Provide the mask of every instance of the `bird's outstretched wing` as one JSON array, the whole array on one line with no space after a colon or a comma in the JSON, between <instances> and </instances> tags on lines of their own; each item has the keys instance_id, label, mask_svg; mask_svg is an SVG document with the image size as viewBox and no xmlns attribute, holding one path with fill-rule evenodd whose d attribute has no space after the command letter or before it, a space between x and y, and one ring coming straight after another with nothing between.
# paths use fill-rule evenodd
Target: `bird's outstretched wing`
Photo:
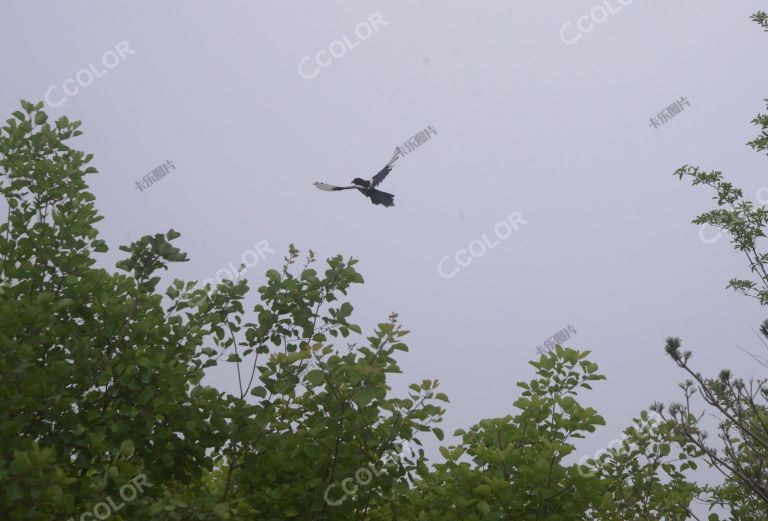
<instances>
[{"instance_id":1,"label":"bird's outstretched wing","mask_svg":"<svg viewBox=\"0 0 768 521\"><path fill-rule=\"evenodd\" d=\"M313 182L314 186L321 190L328 191L336 191L348 189L348 187L342 187L331 185L326 183L318 182Z\"/></svg>"},{"instance_id":2,"label":"bird's outstretched wing","mask_svg":"<svg viewBox=\"0 0 768 521\"><path fill-rule=\"evenodd\" d=\"M371 202L375 205L382 205L386 207L390 207L394 206L394 195L389 193L378 190L373 190L369 195Z\"/></svg>"},{"instance_id":3,"label":"bird's outstretched wing","mask_svg":"<svg viewBox=\"0 0 768 521\"><path fill-rule=\"evenodd\" d=\"M381 183L389 173L391 171L394 161L399 158L400 152L399 147L396 147L393 157L391 159L384 168L371 178L371 188L375 187Z\"/></svg>"}]
</instances>

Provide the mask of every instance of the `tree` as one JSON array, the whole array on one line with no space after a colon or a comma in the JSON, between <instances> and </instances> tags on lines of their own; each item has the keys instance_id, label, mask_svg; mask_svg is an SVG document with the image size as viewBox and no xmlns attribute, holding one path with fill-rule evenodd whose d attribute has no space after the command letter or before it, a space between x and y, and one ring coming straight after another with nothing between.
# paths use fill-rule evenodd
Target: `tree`
<instances>
[{"instance_id":1,"label":"tree","mask_svg":"<svg viewBox=\"0 0 768 521\"><path fill-rule=\"evenodd\" d=\"M422 472L411 497L414 519L425 520L576 519L599 500L600 480L578 472L577 465L564 465L563 460L575 451L571 438L583 438L586 433L605 423L593 408L583 408L574 398L579 387L589 388L589 383L606 378L597 373L597 365L585 360L589 353L558 347L531 364L535 368L539 378L517 384L524 392L513 404L520 411L517 415L483 420L466 431L460 429L454 434L462 437L459 445L440 448L445 463L437 464L433 472Z\"/></svg>"},{"instance_id":2,"label":"tree","mask_svg":"<svg viewBox=\"0 0 768 521\"><path fill-rule=\"evenodd\" d=\"M765 379L752 379L747 382L733 376L730 371L724 370L715 378L707 378L690 366L692 351L681 351L682 341L676 337L667 339L665 350L674 362L691 377L681 384L684 402L671 404L666 410L660 403L652 408L666 417L677 433L696 446L708 464L724 474L724 482L718 486L705 488L710 506L727 506L733 519L740 520L768 519L768 389ZM727 286L757 300L762 305L768 305L768 253L763 252L760 247L768 219L768 211L743 198L743 191L724 179L720 171L705 172L694 166L684 166L674 173L680 178L690 178L694 186L702 184L714 189L717 208L698 216L693 222L698 225L707 224L718 227L730 235L732 246L746 256L753 279L732 279ZM708 433L699 425L703 413L695 412L693 401L697 394L720 418L717 428L720 447L708 444ZM762 129L760 135L747 144L757 152L768 151L768 114L759 114L751 121ZM751 17L768 32L768 14L759 11ZM763 337L768 338L768 319L759 327ZM756 355L752 355L757 362L766 367L766 358ZM710 519L718 519L714 513Z\"/></svg>"},{"instance_id":3,"label":"tree","mask_svg":"<svg viewBox=\"0 0 768 521\"><path fill-rule=\"evenodd\" d=\"M439 449L446 462L435 465L433 471L422 470L409 498L405 518L422 521L475 520L580 520L588 519L610 521L682 519L690 512L688 507L699 489L685 480L685 471L696 467L690 459L696 449L664 426L652 431L646 412L626 431L628 435L599 458L583 462L565 463L575 452L574 442L605 423L593 408L583 408L576 400L579 389L591 389L591 383L605 378L587 358L590 352L559 347L531 363L539 378L517 384L524 391L514 404L519 411L515 416L482 420L467 431L460 429L455 434L462 437L460 443ZM663 484L659 474L662 468L672 479ZM682 453L676 457L671 451L674 446Z\"/></svg>"},{"instance_id":4,"label":"tree","mask_svg":"<svg viewBox=\"0 0 768 521\"><path fill-rule=\"evenodd\" d=\"M0 130L0 190L7 205L7 219L0 227L0 487L1 519L70 519L92 510L109 508L115 519L341 518L388 502L394 491L407 489L407 476L423 458L423 450L395 460L381 473L381 456L404 442L420 443L415 435L432 430L444 411L433 400L448 400L431 380L412 386L408 398L390 397L386 376L399 371L393 355L407 349L395 314L362 342L360 327L348 321L353 307L342 299L350 285L363 282L351 259L331 258L322 277L309 266L315 262L312 253L298 275L290 273L299 253L292 248L281 273L271 269L250 323L244 320L243 299L249 289L245 280L223 283L213 290L175 279L160 293L160 270L187 259L172 243L178 232L148 236L120 249L128 255L117 264L121 274L95 267L96 255L108 250L94 225L100 220L84 177L97 172L87 164L93 159L65 143L80 134L79 124L64 117L50 124L41 104L25 103ZM223 358L234 365L240 392L231 396L201 383L205 371ZM332 508L322 497L333 484L352 491L345 479L376 471L377 479ZM356 340L344 353L328 341L354 336ZM134 490L134 497L119 506L126 490Z\"/></svg>"},{"instance_id":5,"label":"tree","mask_svg":"<svg viewBox=\"0 0 768 521\"><path fill-rule=\"evenodd\" d=\"M158 280L151 273L168 262L184 260L184 255L166 241L177 235L146 237L137 243L123 265L134 273L134 278L95 268L92 253L107 250L93 225L99 220L83 177L96 171L87 165L93 157L69 148L63 141L80 134L79 123L62 118L52 125L39 105L23 102L24 112L16 111L0 133L1 192L7 205L7 220L0 227L0 343L4 352L0 364L0 479L3 483L0 510L4 519L63 519L81 501L114 493L142 471L157 480L189 482L213 464L206 450L214 445L224 421L210 413L218 409L215 393L188 393L203 377L196 346L202 341L201 322L184 324L167 316L153 290Z\"/></svg>"},{"instance_id":6,"label":"tree","mask_svg":"<svg viewBox=\"0 0 768 521\"><path fill-rule=\"evenodd\" d=\"M675 431L673 427L659 416L642 411L639 418L635 418L632 425L626 429L616 448L611 447L595 460L588 461L590 473L603 479L604 492L599 507L590 511L588 519L610 521L647 520L671 520L698 519L689 507L701 492L701 488L690 480L686 472L697 468L696 460L702 455L697 446Z\"/></svg>"}]
</instances>

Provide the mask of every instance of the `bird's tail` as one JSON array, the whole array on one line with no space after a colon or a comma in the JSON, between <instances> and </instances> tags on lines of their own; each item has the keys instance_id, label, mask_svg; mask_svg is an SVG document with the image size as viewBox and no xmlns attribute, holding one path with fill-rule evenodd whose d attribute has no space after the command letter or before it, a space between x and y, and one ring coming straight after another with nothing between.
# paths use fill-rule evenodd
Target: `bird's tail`
<instances>
[{"instance_id":1,"label":"bird's tail","mask_svg":"<svg viewBox=\"0 0 768 521\"><path fill-rule=\"evenodd\" d=\"M351 189L355 188L354 186L350 187L342 187L336 186L321 182L314 182L313 184L319 189L326 191L337 191Z\"/></svg>"},{"instance_id":2,"label":"bird's tail","mask_svg":"<svg viewBox=\"0 0 768 521\"><path fill-rule=\"evenodd\" d=\"M393 194L377 190L373 190L369 197L374 205L382 205L386 207L390 207L394 206L394 196Z\"/></svg>"},{"instance_id":3,"label":"bird's tail","mask_svg":"<svg viewBox=\"0 0 768 521\"><path fill-rule=\"evenodd\" d=\"M388 163L388 165L392 165L400 156L400 150L399 146L397 147L396 148L394 154Z\"/></svg>"}]
</instances>

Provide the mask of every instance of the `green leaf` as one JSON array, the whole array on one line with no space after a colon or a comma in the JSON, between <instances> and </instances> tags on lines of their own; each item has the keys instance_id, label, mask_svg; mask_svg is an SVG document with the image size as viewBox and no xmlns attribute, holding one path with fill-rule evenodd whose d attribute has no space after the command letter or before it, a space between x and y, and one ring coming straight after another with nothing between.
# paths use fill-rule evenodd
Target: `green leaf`
<instances>
[{"instance_id":1,"label":"green leaf","mask_svg":"<svg viewBox=\"0 0 768 521\"><path fill-rule=\"evenodd\" d=\"M229 508L228 504L224 503L219 503L213 506L213 512L214 514L221 519L230 519Z\"/></svg>"},{"instance_id":2,"label":"green leaf","mask_svg":"<svg viewBox=\"0 0 768 521\"><path fill-rule=\"evenodd\" d=\"M305 375L304 379L311 384L315 386L319 386L325 382L325 376L323 371L318 369L310 371Z\"/></svg>"},{"instance_id":3,"label":"green leaf","mask_svg":"<svg viewBox=\"0 0 768 521\"><path fill-rule=\"evenodd\" d=\"M131 458L135 451L135 446L133 440L127 439L121 443L120 448L120 453L127 458Z\"/></svg>"},{"instance_id":4,"label":"green leaf","mask_svg":"<svg viewBox=\"0 0 768 521\"><path fill-rule=\"evenodd\" d=\"M265 398L267 394L266 388L262 387L254 387L250 392L251 395L256 396L261 398Z\"/></svg>"},{"instance_id":5,"label":"green leaf","mask_svg":"<svg viewBox=\"0 0 768 521\"><path fill-rule=\"evenodd\" d=\"M348 328L358 334L362 334L362 332L360 326L355 324L348 324Z\"/></svg>"}]
</instances>

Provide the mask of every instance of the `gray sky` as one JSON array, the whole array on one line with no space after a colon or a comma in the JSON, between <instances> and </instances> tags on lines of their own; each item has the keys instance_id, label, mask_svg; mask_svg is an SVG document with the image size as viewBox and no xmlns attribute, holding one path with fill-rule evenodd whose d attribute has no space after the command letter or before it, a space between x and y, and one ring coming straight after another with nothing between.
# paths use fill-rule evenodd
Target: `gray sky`
<instances>
[{"instance_id":1,"label":"gray sky","mask_svg":"<svg viewBox=\"0 0 768 521\"><path fill-rule=\"evenodd\" d=\"M581 397L606 417L608 425L582 444L585 455L608 444L650 402L678 400L682 374L662 351L666 336L680 336L705 375L728 366L744 378L755 374L756 366L736 345L755 352L762 349L752 331L766 315L755 302L723 288L730 277L746 273L746 261L723 240L705 245L690 219L712 206L710 191L674 179L671 172L686 163L723 171L752 198L765 185L765 159L744 145L758 133L749 122L764 107L766 36L748 15L766 5L757 1L606 1L612 13L597 0L474 3L438 0L414 2L4 2L0 8L0 55L6 70L0 100L3 116L17 109L19 98L39 101L49 92L49 114L82 120L85 133L75 145L93 154L101 174L91 177L112 262L119 244L174 227L192 261L175 267L175 278L206 279L264 239L276 252L246 274L257 283L267 268L279 265L290 241L324 259L339 253L356 256L367 283L351 292L357 321L369 329L395 309L411 333L397 386L436 377L451 400L444 425L447 433L483 418L512 414L517 381L531 379L536 347L569 323L578 331L565 345L588 350L608 379ZM344 185L354 177L368 177L384 166L394 148L431 124L438 133L399 161L381 188L397 195L395 208L374 207L356 192L324 193L311 186L315 180ZM493 241L496 223L519 211L527 223L449 279L440 276L436 265L447 254L446 272L456 269L455 253L484 234ZM691 104L656 130L648 119L683 96ZM168 159L176 169L143 192L134 183ZM349 45L334 44L330 65L318 67L315 55L346 36ZM233 368L210 375L216 385L233 390ZM64 82L92 64L101 77L67 83L67 98Z\"/></svg>"}]
</instances>

